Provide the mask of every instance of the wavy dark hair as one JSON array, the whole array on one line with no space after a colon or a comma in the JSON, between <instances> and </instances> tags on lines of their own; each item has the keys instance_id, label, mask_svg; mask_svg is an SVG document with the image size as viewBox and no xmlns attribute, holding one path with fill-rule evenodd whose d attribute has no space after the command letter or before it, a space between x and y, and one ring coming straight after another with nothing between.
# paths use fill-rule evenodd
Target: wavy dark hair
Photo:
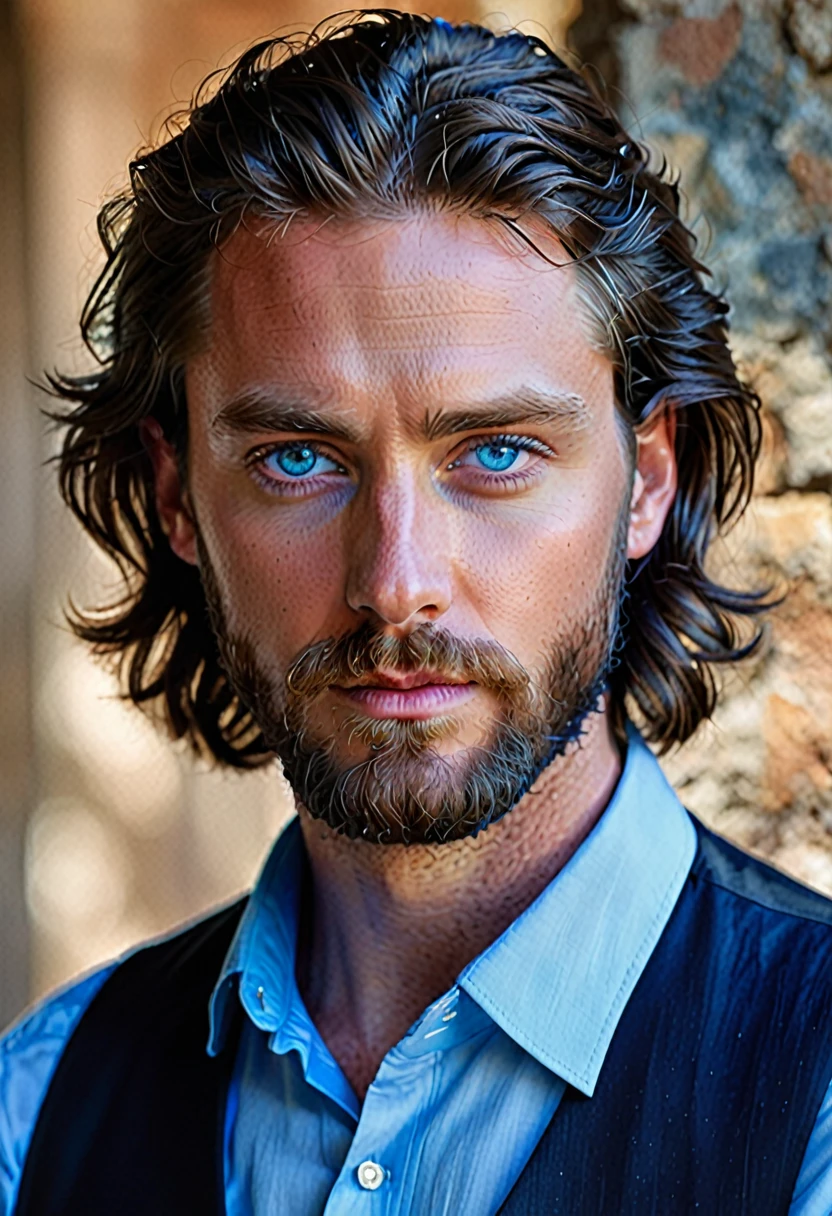
<instances>
[{"instance_id":1,"label":"wavy dark hair","mask_svg":"<svg viewBox=\"0 0 832 1216\"><path fill-rule=\"evenodd\" d=\"M635 714L646 737L664 749L689 737L713 711L717 694L712 666L744 657L760 638L742 625L764 606L759 593L719 586L704 570L709 543L748 503L760 441L759 398L739 380L727 343L726 301L707 289L692 235L679 216L679 191L664 166L651 169L649 152L629 135L603 96L537 38L377 9L344 15L300 38L274 38L251 47L225 74L209 77L165 140L130 163L130 186L102 206L97 223L107 260L82 313L82 336L97 360L89 374L50 376L51 391L73 405L50 415L66 428L59 463L61 493L90 536L118 565L125 584L120 599L98 610L70 610L73 630L117 664L125 697L166 722L169 732L225 765L254 768L272 756L222 669L198 570L173 555L155 510L152 466L140 440L140 422L152 415L175 445L186 475L187 425L183 364L205 331L210 256L250 214L273 219L278 231L296 216L390 217L420 208L453 210L500 221L530 241L524 220L543 220L575 261L588 314L613 366L617 407L630 438L661 409L675 409L679 488L659 542L647 558L628 567L624 633L611 684L613 721L620 732L627 710Z\"/></svg>"}]
</instances>

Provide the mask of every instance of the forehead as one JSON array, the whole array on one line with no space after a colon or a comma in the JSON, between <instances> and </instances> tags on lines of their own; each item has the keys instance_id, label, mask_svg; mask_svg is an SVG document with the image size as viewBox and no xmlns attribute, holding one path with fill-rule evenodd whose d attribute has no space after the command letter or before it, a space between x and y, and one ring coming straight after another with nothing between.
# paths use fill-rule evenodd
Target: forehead
<instances>
[{"instance_id":1,"label":"forehead","mask_svg":"<svg viewBox=\"0 0 832 1216\"><path fill-rule=\"evenodd\" d=\"M245 388L282 385L335 404L343 397L372 396L400 401L474 394L483 389L510 391L514 380L585 395L608 391L611 367L590 341L573 265L556 239L546 236L545 253L558 267L507 237L497 224L471 217L440 214L391 220L293 224L283 236L263 226L257 231L240 229L213 258L210 341L189 367L189 378L215 402Z\"/></svg>"}]
</instances>

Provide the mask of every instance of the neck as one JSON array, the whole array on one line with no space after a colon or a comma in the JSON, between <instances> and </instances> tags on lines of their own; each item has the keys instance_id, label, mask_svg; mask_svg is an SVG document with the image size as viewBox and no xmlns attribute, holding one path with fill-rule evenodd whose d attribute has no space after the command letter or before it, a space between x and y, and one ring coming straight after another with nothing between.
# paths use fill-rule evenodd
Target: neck
<instances>
[{"instance_id":1,"label":"neck","mask_svg":"<svg viewBox=\"0 0 832 1216\"><path fill-rule=\"evenodd\" d=\"M427 1006L451 987L463 967L488 947L545 888L591 831L610 799L622 766L604 715L594 715L580 744L549 765L511 812L475 838L436 846L373 845L337 834L301 809L300 820L311 869L311 887L302 914L298 953L298 983L308 1011L359 1098L363 1097L385 1055L404 1035Z\"/></svg>"}]
</instances>

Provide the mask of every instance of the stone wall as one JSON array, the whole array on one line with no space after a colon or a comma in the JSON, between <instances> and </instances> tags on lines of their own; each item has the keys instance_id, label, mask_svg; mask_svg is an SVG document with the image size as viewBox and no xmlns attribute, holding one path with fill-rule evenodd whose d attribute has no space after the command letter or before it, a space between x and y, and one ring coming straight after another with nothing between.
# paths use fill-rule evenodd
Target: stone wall
<instances>
[{"instance_id":1,"label":"stone wall","mask_svg":"<svg viewBox=\"0 0 832 1216\"><path fill-rule=\"evenodd\" d=\"M572 38L578 52L601 67L618 108L631 128L679 171L689 219L702 242L704 259L732 304L733 347L742 369L761 395L765 409L765 446L755 499L746 517L713 556L737 582L774 583L787 597L770 618L760 655L726 678L724 699L713 721L664 764L688 806L713 826L810 883L832 893L832 358L832 0L621 0L587 1Z\"/></svg>"}]
</instances>

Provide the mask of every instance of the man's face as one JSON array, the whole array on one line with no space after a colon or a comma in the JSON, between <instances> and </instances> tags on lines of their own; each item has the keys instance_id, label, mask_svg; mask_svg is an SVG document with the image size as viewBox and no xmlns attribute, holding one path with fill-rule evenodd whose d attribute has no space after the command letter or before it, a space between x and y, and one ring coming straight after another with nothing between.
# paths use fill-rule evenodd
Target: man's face
<instances>
[{"instance_id":1,"label":"man's face","mask_svg":"<svg viewBox=\"0 0 832 1216\"><path fill-rule=\"evenodd\" d=\"M571 265L556 270L534 253L520 253L481 220L440 215L389 222L293 226L286 237L239 231L214 261L210 345L186 367L189 426L189 499L197 527L190 536L180 514L171 539L180 556L199 561L227 669L308 810L342 829L375 840L438 840L464 836L509 809L597 703L612 641L625 559L633 469L615 415L611 365L590 343ZM556 262L569 258L551 241Z\"/></svg>"}]
</instances>

